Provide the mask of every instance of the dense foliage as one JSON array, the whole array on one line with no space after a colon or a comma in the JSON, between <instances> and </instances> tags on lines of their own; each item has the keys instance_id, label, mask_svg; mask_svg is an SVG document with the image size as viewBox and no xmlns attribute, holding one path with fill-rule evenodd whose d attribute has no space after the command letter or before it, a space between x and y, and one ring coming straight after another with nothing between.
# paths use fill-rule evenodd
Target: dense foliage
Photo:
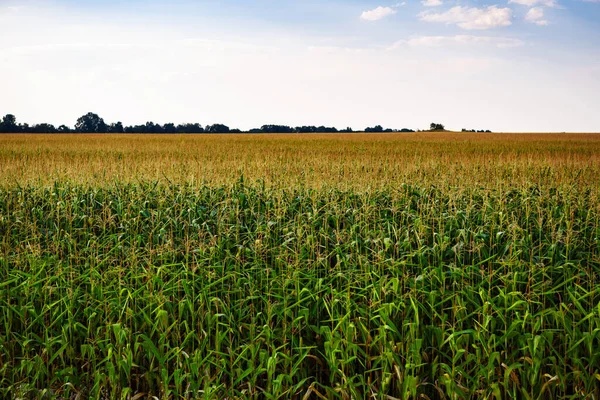
<instances>
[{"instance_id":1,"label":"dense foliage","mask_svg":"<svg viewBox=\"0 0 600 400\"><path fill-rule=\"evenodd\" d=\"M369 193L293 189L277 192L240 183L231 187L199 188L145 184L90 189L58 184L51 188L16 188L0 192L2 251L0 262L2 320L0 381L5 394L44 391L64 398L80 391L84 396L117 398L128 393L147 393L162 397L294 397L313 391L330 397L363 398L367 396L472 398L598 395L600 366L600 215L587 194L533 187L502 193L467 190L457 193L406 185L392 191Z\"/></svg>"}]
</instances>

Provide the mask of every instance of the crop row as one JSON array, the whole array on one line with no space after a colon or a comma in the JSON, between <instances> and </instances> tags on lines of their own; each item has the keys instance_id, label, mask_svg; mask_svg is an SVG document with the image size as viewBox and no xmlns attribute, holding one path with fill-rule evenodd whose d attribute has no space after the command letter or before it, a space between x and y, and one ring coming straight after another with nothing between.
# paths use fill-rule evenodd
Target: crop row
<instances>
[{"instance_id":1,"label":"crop row","mask_svg":"<svg viewBox=\"0 0 600 400\"><path fill-rule=\"evenodd\" d=\"M394 189L366 192L319 189L272 190L260 185L239 183L230 186L204 187L142 183L94 188L58 183L53 186L0 189L0 390L3 396L66 398L79 395L83 398L289 398L508 398L599 398L600 385L600 213L594 193L581 189L527 187L501 192L477 189L456 191L405 185Z\"/></svg>"}]
</instances>

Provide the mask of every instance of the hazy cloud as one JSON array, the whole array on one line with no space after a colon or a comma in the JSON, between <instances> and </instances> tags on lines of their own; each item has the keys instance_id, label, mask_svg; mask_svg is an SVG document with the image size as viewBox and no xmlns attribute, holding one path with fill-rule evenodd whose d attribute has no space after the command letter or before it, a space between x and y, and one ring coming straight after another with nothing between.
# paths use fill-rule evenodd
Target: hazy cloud
<instances>
[{"instance_id":1,"label":"hazy cloud","mask_svg":"<svg viewBox=\"0 0 600 400\"><path fill-rule=\"evenodd\" d=\"M421 47L461 46L484 45L493 46L499 48L510 48L519 47L525 45L525 42L519 39L502 37L482 36L464 35L456 35L454 36L414 36L407 40L401 40L389 48L392 49L397 48L402 46Z\"/></svg>"},{"instance_id":2,"label":"hazy cloud","mask_svg":"<svg viewBox=\"0 0 600 400\"><path fill-rule=\"evenodd\" d=\"M536 5L540 5L548 7L556 8L559 6L558 5L555 0L509 0L509 3L516 4L524 5L527 6L532 7ZM600 0L591 0L594 1L600 1Z\"/></svg>"},{"instance_id":3,"label":"hazy cloud","mask_svg":"<svg viewBox=\"0 0 600 400\"><path fill-rule=\"evenodd\" d=\"M376 21L382 19L391 15L396 14L396 12L393 8L389 7L384 7L380 6L372 10L364 11L361 15L361 19L369 21Z\"/></svg>"},{"instance_id":4,"label":"hazy cloud","mask_svg":"<svg viewBox=\"0 0 600 400\"><path fill-rule=\"evenodd\" d=\"M429 7L433 7L438 6L443 4L441 0L423 0L422 3L424 6Z\"/></svg>"},{"instance_id":5,"label":"hazy cloud","mask_svg":"<svg viewBox=\"0 0 600 400\"><path fill-rule=\"evenodd\" d=\"M543 8L539 7L534 7L529 10L524 19L528 22L533 23L539 26L543 26L548 25L548 21L543 19L544 17L544 12Z\"/></svg>"},{"instance_id":6,"label":"hazy cloud","mask_svg":"<svg viewBox=\"0 0 600 400\"><path fill-rule=\"evenodd\" d=\"M512 11L508 8L499 8L496 6L489 6L486 8L472 8L457 6L442 13L435 13L427 11L417 15L422 21L431 22L439 22L449 24L455 24L461 28L467 30L482 30L507 26L511 25Z\"/></svg>"}]
</instances>

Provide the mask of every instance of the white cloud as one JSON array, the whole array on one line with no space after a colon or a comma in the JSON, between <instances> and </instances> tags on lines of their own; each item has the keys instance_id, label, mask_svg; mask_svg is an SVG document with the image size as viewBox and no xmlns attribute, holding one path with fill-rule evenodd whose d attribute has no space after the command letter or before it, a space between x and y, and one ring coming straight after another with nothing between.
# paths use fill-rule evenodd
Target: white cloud
<instances>
[{"instance_id":1,"label":"white cloud","mask_svg":"<svg viewBox=\"0 0 600 400\"><path fill-rule=\"evenodd\" d=\"M441 0L423 0L422 3L424 6L429 7L433 7L438 6L443 4Z\"/></svg>"},{"instance_id":2,"label":"white cloud","mask_svg":"<svg viewBox=\"0 0 600 400\"><path fill-rule=\"evenodd\" d=\"M530 7L532 7L536 5L540 5L548 7L557 8L558 8L558 5L555 0L509 0L509 3L524 5Z\"/></svg>"},{"instance_id":3,"label":"white cloud","mask_svg":"<svg viewBox=\"0 0 600 400\"><path fill-rule=\"evenodd\" d=\"M380 6L372 10L364 11L361 15L361 19L369 21L376 21L397 13L393 8Z\"/></svg>"},{"instance_id":4,"label":"white cloud","mask_svg":"<svg viewBox=\"0 0 600 400\"><path fill-rule=\"evenodd\" d=\"M523 46L526 44L522 40L518 39L502 37L483 36L463 35L458 35L454 36L414 36L407 40L403 40L396 43L388 49L394 49L405 45L411 47L431 47L454 46L464 46L481 45L494 46L498 48L511 48Z\"/></svg>"},{"instance_id":5,"label":"white cloud","mask_svg":"<svg viewBox=\"0 0 600 400\"><path fill-rule=\"evenodd\" d=\"M524 19L528 22L533 23L539 26L543 26L548 25L548 21L543 19L544 17L544 12L543 8L539 7L534 7L529 10Z\"/></svg>"},{"instance_id":6,"label":"white cloud","mask_svg":"<svg viewBox=\"0 0 600 400\"><path fill-rule=\"evenodd\" d=\"M485 9L481 8L471 8L459 6L455 6L447 11L442 13L423 12L417 15L422 21L431 22L440 22L448 24L456 24L461 28L467 30L482 30L511 25L512 11L508 8L499 8L496 6L489 6Z\"/></svg>"}]
</instances>

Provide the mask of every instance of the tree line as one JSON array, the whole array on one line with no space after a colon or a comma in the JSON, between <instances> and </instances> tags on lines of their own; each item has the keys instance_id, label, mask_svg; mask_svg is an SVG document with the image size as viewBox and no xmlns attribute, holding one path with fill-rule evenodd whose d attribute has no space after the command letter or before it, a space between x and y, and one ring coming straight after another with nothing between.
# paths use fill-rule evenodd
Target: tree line
<instances>
[{"instance_id":1,"label":"tree line","mask_svg":"<svg viewBox=\"0 0 600 400\"><path fill-rule=\"evenodd\" d=\"M316 126L301 126L293 127L285 125L264 125L259 128L243 131L239 129L233 129L223 124L202 125L198 123L175 124L171 123L160 124L149 122L139 125L124 126L122 122L106 123L103 118L94 113L90 112L78 118L73 128L66 125L55 126L49 123L43 123L32 125L25 123L17 123L16 117L12 114L5 115L0 122L0 133L156 133L161 134L184 133L322 133L353 132L352 128L348 127L340 130L334 127ZM411 129L385 129L380 125L364 128L364 132L415 132Z\"/></svg>"},{"instance_id":2,"label":"tree line","mask_svg":"<svg viewBox=\"0 0 600 400\"><path fill-rule=\"evenodd\" d=\"M486 130L480 129L482 130L469 129L471 130L463 128L462 131L463 132L469 132L486 133L491 133L491 131L490 130Z\"/></svg>"}]
</instances>

